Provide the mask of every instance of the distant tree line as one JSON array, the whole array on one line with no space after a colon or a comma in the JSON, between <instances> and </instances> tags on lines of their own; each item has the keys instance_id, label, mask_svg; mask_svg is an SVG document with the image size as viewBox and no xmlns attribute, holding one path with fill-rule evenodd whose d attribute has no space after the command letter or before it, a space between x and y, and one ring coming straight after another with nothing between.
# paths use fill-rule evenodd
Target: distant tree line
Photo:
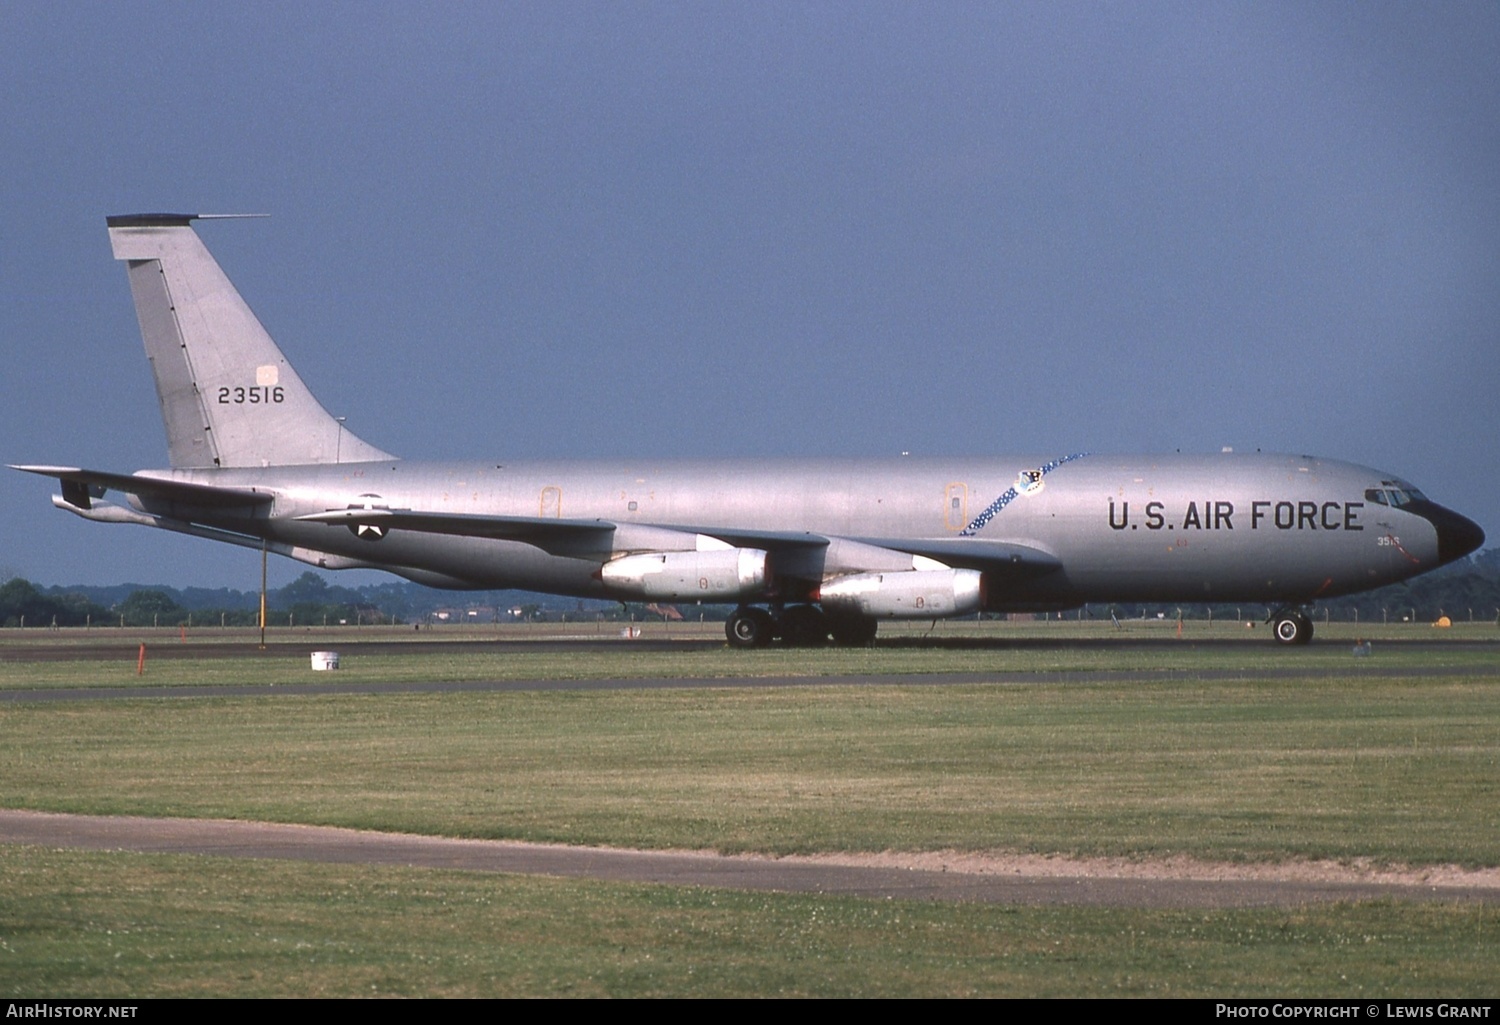
<instances>
[{"instance_id":1,"label":"distant tree line","mask_svg":"<svg viewBox=\"0 0 1500 1025\"><path fill-rule=\"evenodd\" d=\"M323 625L428 622L437 609L475 606L506 612L513 608L524 608L529 620L628 618L632 610L638 619L649 615L640 609L627 610L618 603L575 600L514 590L458 593L395 581L353 588L330 584L317 573L306 572L288 585L268 591L268 621L273 625ZM45 588L18 577L0 585L0 627L112 625L173 627L184 625L256 626L259 614L258 591L150 586L138 584L54 586Z\"/></svg>"},{"instance_id":2,"label":"distant tree line","mask_svg":"<svg viewBox=\"0 0 1500 1025\"><path fill-rule=\"evenodd\" d=\"M30 581L15 577L0 586L0 626L81 626L91 622L102 623L107 621L109 610L80 594L73 593L55 594L44 593Z\"/></svg>"},{"instance_id":3,"label":"distant tree line","mask_svg":"<svg viewBox=\"0 0 1500 1025\"><path fill-rule=\"evenodd\" d=\"M259 621L259 595L251 594L252 602L236 601L220 607L188 607L168 588L134 588L107 606L80 591L45 591L23 578L15 578L0 586L0 626L85 626L170 627L190 625L257 626ZM320 578L310 572L293 583L268 595L268 617L274 623L317 624L390 619L368 604L358 593L342 588L331 588Z\"/></svg>"},{"instance_id":4,"label":"distant tree line","mask_svg":"<svg viewBox=\"0 0 1500 1025\"><path fill-rule=\"evenodd\" d=\"M1354 595L1318 601L1315 606L1317 620L1370 623L1413 621L1432 622L1445 615L1454 621L1479 621L1500 622L1500 548L1493 548L1411 580ZM1091 606L1088 614L1106 618L1112 613L1119 618L1176 618L1179 612L1184 619L1263 619L1272 608L1256 603L1231 603L1123 604L1112 606Z\"/></svg>"},{"instance_id":5,"label":"distant tree line","mask_svg":"<svg viewBox=\"0 0 1500 1025\"><path fill-rule=\"evenodd\" d=\"M270 623L277 625L330 625L381 622L429 622L436 610L457 607L494 609L504 621L510 609L520 609L527 621L653 621L672 613L646 604L579 600L512 590L459 593L397 581L354 588L331 585L316 573L306 572L291 583L268 593ZM258 624L259 593L221 589L145 587L136 584L45 588L18 577L0 585L0 626L151 626L206 625L251 626ZM1500 621L1500 548L1493 548L1412 580L1356 595L1317 602L1317 613L1334 621L1399 622L1406 618L1429 623L1444 614L1456 621ZM1066 617L1117 618L1262 619L1270 609L1261 603L1121 603L1113 605L1091 605ZM686 621L723 621L733 605L675 605L675 609Z\"/></svg>"}]
</instances>

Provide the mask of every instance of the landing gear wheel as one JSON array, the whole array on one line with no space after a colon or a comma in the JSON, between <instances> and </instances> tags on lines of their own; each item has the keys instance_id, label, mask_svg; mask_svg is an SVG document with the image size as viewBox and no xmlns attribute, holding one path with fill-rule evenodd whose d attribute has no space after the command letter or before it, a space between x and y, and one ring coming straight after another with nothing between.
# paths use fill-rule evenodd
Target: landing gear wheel
<instances>
[{"instance_id":1,"label":"landing gear wheel","mask_svg":"<svg viewBox=\"0 0 1500 1025\"><path fill-rule=\"evenodd\" d=\"M788 647L812 647L821 646L827 642L830 630L828 619L821 609L812 605L797 605L787 609L782 618L781 629L783 640Z\"/></svg>"},{"instance_id":2,"label":"landing gear wheel","mask_svg":"<svg viewBox=\"0 0 1500 1025\"><path fill-rule=\"evenodd\" d=\"M1276 640L1283 645L1305 645L1311 642L1313 634L1313 626L1310 620L1300 613L1283 613L1274 618L1273 629Z\"/></svg>"},{"instance_id":3,"label":"landing gear wheel","mask_svg":"<svg viewBox=\"0 0 1500 1025\"><path fill-rule=\"evenodd\" d=\"M740 607L735 610L726 622L725 628L727 641L731 647L742 648L764 647L769 644L773 636L774 624L770 614L762 609L751 607Z\"/></svg>"},{"instance_id":4,"label":"landing gear wheel","mask_svg":"<svg viewBox=\"0 0 1500 1025\"><path fill-rule=\"evenodd\" d=\"M829 617L829 626L836 644L842 646L868 646L872 644L877 634L878 624L874 618L856 615Z\"/></svg>"}]
</instances>

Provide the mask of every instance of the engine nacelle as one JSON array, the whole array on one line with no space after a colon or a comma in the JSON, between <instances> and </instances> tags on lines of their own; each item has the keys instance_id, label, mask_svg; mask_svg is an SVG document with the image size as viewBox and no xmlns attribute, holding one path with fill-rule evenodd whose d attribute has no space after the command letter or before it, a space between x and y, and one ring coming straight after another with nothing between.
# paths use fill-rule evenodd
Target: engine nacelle
<instances>
[{"instance_id":1,"label":"engine nacelle","mask_svg":"<svg viewBox=\"0 0 1500 1025\"><path fill-rule=\"evenodd\" d=\"M630 596L654 599L720 601L758 597L764 589L767 578L767 552L759 549L725 548L716 550L656 552L622 557L604 564L600 572L601 581L613 592Z\"/></svg>"},{"instance_id":2,"label":"engine nacelle","mask_svg":"<svg viewBox=\"0 0 1500 1025\"><path fill-rule=\"evenodd\" d=\"M982 604L982 573L967 569L944 569L861 574L840 578L821 587L820 600L825 610L854 612L866 616L880 618L938 618L977 612Z\"/></svg>"}]
</instances>

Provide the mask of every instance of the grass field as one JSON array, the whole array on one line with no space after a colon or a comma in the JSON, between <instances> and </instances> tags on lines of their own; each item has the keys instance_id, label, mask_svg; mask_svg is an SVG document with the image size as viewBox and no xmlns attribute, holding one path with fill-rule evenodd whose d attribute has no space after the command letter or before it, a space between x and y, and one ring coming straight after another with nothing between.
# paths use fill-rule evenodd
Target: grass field
<instances>
[{"instance_id":1,"label":"grass field","mask_svg":"<svg viewBox=\"0 0 1500 1025\"><path fill-rule=\"evenodd\" d=\"M7 996L691 996L1166 996L1493 997L1500 911L1471 906L1376 902L1280 910L1174 911L1024 908L850 899L303 863L38 850L0 845L0 994Z\"/></svg>"},{"instance_id":2,"label":"grass field","mask_svg":"<svg viewBox=\"0 0 1500 1025\"><path fill-rule=\"evenodd\" d=\"M0 806L105 813L226 817L595 844L771 852L922 850L1023 851L1240 861L1324 858L1500 866L1500 647L1404 651L1394 638L1367 660L1332 642L1296 652L1242 645L1058 645L1035 633L1090 625L1045 624L1011 644L921 647L899 640L859 652L630 651L628 644L575 655L497 651L361 656L338 680L887 673L938 670L995 673L997 685L280 696L272 683L310 679L304 641L264 656L149 661L146 681L161 684L265 682L267 696L0 705ZM0 994L306 994L925 995L1242 994L1494 996L1500 969L1496 909L1380 903L1270 911L1163 912L960 907L407 871L0 848ZM116 671L110 662L36 662L3 637L0 687L95 684ZM1005 673L1039 669L1172 669L1160 682L1003 683ZM1361 677L1361 666L1463 666L1463 676ZM1265 667L1306 666L1309 676L1265 678ZM1481 626L1445 634L1489 639Z\"/></svg>"},{"instance_id":3,"label":"grass field","mask_svg":"<svg viewBox=\"0 0 1500 1025\"><path fill-rule=\"evenodd\" d=\"M245 818L448 835L632 846L770 852L997 849L1133 856L1184 853L1215 860L1362 856L1396 862L1500 865L1499 686L1465 679L1292 681L991 687L837 687L730 690L401 694L171 701L140 700L10 708L0 711L0 805L41 810Z\"/></svg>"}]
</instances>

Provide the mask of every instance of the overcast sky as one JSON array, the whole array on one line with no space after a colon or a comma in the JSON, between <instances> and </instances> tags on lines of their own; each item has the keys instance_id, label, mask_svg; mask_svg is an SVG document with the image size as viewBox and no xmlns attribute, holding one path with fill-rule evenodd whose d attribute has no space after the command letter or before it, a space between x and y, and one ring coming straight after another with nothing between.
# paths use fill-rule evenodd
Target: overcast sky
<instances>
[{"instance_id":1,"label":"overcast sky","mask_svg":"<svg viewBox=\"0 0 1500 1025\"><path fill-rule=\"evenodd\" d=\"M951 454L1275 450L1346 459L1398 473L1500 535L1500 3L707 3L5 3L0 5L0 170L6 199L0 238L0 462L48 462L124 471L166 464L164 437L124 272L110 257L104 216L143 211L270 213L270 219L202 224L199 233L324 404L375 445L409 458ZM257 587L255 553L137 528L91 524L51 508L46 479L0 472L0 569L49 584L138 582ZM278 559L273 585L306 569Z\"/></svg>"}]
</instances>

